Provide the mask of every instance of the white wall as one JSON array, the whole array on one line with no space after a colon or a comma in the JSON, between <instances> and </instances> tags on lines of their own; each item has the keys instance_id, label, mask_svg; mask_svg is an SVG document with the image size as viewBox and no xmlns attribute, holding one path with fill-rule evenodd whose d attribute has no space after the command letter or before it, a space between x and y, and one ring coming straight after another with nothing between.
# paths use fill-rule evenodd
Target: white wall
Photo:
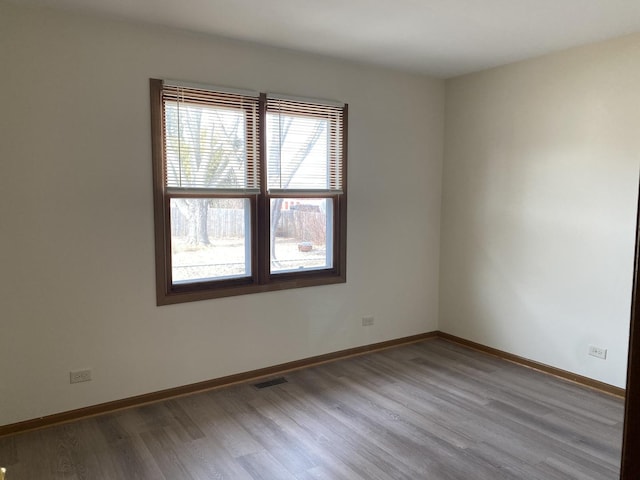
<instances>
[{"instance_id":1,"label":"white wall","mask_svg":"<svg viewBox=\"0 0 640 480\"><path fill-rule=\"evenodd\" d=\"M0 425L380 341L436 330L438 313L439 230L444 104L444 81L157 28L132 25L0 3L0 224ZM160 307L155 306L148 78L152 77L180 79L256 90L341 100L350 103L349 147L348 283ZM92 367L94 381L69 386L69 370ZM375 315L376 326L360 327L362 315Z\"/></svg>"},{"instance_id":2,"label":"white wall","mask_svg":"<svg viewBox=\"0 0 640 480\"><path fill-rule=\"evenodd\" d=\"M437 329L618 386L624 387L640 140L640 35L628 37L450 80L445 90L443 81L330 59L174 31L10 5L0 0L0 203L0 425L347 348ZM155 306L148 78L170 78L345 101L350 104L349 159L348 283L161 307ZM95 371L92 383L68 384L68 370L87 367ZM589 343L610 349L606 362L585 355ZM443 144L445 152L441 233L440 210ZM377 325L363 329L360 318L372 314Z\"/></svg>"},{"instance_id":3,"label":"white wall","mask_svg":"<svg viewBox=\"0 0 640 480\"><path fill-rule=\"evenodd\" d=\"M640 35L636 35L449 80L446 86L445 143L441 263L440 330L620 387L625 385L640 143ZM606 362L586 355L589 343L609 349Z\"/></svg>"}]
</instances>

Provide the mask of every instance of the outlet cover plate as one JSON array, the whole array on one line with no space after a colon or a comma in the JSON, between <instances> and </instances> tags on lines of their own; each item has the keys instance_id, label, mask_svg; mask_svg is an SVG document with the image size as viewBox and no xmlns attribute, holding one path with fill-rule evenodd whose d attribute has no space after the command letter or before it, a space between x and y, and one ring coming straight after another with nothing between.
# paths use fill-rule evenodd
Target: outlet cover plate
<instances>
[{"instance_id":1,"label":"outlet cover plate","mask_svg":"<svg viewBox=\"0 0 640 480\"><path fill-rule=\"evenodd\" d=\"M92 380L92 374L91 369L86 369L82 370L70 371L70 384L85 382Z\"/></svg>"},{"instance_id":2,"label":"outlet cover plate","mask_svg":"<svg viewBox=\"0 0 640 480\"><path fill-rule=\"evenodd\" d=\"M604 359L602 360L606 359L607 353L607 349L593 345L589 345L588 354L597 358Z\"/></svg>"},{"instance_id":3,"label":"outlet cover plate","mask_svg":"<svg viewBox=\"0 0 640 480\"><path fill-rule=\"evenodd\" d=\"M374 317L372 316L365 316L363 317L362 318L362 326L370 326L374 325Z\"/></svg>"}]
</instances>

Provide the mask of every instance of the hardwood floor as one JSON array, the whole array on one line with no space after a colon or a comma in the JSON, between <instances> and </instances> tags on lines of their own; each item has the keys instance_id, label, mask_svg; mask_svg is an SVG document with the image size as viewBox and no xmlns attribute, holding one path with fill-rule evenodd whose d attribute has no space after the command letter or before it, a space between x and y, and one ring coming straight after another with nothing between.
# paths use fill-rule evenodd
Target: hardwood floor
<instances>
[{"instance_id":1,"label":"hardwood floor","mask_svg":"<svg viewBox=\"0 0 640 480\"><path fill-rule=\"evenodd\" d=\"M624 401L439 339L435 339L292 372L285 375L287 382L261 389L243 384L171 400L0 439L0 466L8 467L7 480L88 479L92 480L137 479L235 479L334 479L521 480L618 479L619 471Z\"/></svg>"}]
</instances>

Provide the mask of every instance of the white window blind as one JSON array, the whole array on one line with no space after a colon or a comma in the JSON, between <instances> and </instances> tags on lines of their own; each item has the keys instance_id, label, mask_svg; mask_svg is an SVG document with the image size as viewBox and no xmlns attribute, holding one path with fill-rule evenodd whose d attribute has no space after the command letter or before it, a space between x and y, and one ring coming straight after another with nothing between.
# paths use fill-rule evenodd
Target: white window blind
<instances>
[{"instance_id":1,"label":"white window blind","mask_svg":"<svg viewBox=\"0 0 640 480\"><path fill-rule=\"evenodd\" d=\"M164 136L165 184L168 191L212 191L220 193L245 192L257 193L259 189L258 131L258 116L259 104L258 97L233 92L207 90L185 86L163 85L164 116L163 120Z\"/></svg>"},{"instance_id":2,"label":"white window blind","mask_svg":"<svg viewBox=\"0 0 640 480\"><path fill-rule=\"evenodd\" d=\"M267 96L266 130L267 168L267 188L272 193L282 192L309 191L342 194L342 170L343 154L342 150L343 106L335 104L321 104L317 102Z\"/></svg>"}]
</instances>

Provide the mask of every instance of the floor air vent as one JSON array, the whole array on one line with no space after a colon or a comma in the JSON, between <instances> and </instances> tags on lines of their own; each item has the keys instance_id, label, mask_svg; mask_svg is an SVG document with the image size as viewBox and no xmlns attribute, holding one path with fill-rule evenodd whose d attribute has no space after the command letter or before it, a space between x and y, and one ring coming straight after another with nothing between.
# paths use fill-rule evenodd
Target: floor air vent
<instances>
[{"instance_id":1,"label":"floor air vent","mask_svg":"<svg viewBox=\"0 0 640 480\"><path fill-rule=\"evenodd\" d=\"M261 389L285 383L287 383L287 380L283 377L279 377L270 380L254 384L253 385L256 389Z\"/></svg>"}]
</instances>

